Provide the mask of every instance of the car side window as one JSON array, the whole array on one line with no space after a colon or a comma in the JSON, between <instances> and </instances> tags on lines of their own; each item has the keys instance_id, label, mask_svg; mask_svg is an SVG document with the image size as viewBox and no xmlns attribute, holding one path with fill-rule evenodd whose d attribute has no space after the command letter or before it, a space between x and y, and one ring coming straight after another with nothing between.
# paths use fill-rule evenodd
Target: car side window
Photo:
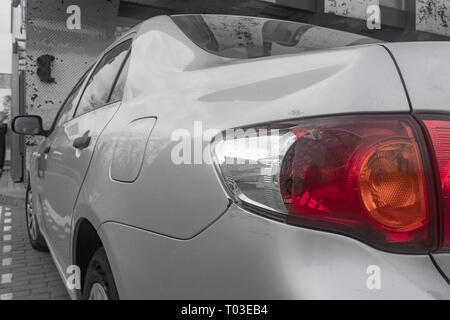
<instances>
[{"instance_id":1,"label":"car side window","mask_svg":"<svg viewBox=\"0 0 450 320\"><path fill-rule=\"evenodd\" d=\"M83 75L67 98L62 107L60 112L59 112L55 121L55 126L59 126L72 119L74 114L77 103L81 94L81 90L86 79L89 73L92 68L88 68L90 69Z\"/></svg>"},{"instance_id":2,"label":"car side window","mask_svg":"<svg viewBox=\"0 0 450 320\"><path fill-rule=\"evenodd\" d=\"M131 39L120 44L104 55L97 66L87 84L78 106L75 117L76 117L104 106L109 103L109 99L112 89L117 77L131 46Z\"/></svg>"},{"instance_id":3,"label":"car side window","mask_svg":"<svg viewBox=\"0 0 450 320\"><path fill-rule=\"evenodd\" d=\"M122 100L123 98L124 91L130 62L130 55L128 55L127 60L121 71L117 81L115 85L111 95L110 102L118 102Z\"/></svg>"}]
</instances>

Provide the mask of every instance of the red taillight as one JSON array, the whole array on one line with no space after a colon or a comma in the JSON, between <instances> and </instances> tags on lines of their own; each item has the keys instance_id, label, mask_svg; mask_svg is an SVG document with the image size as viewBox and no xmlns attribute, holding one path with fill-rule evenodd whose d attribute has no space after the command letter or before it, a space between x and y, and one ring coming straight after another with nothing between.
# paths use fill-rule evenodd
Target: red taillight
<instances>
[{"instance_id":1,"label":"red taillight","mask_svg":"<svg viewBox=\"0 0 450 320\"><path fill-rule=\"evenodd\" d=\"M434 161L436 169L436 176L440 198L440 210L442 217L441 221L443 226L441 238L440 240L441 244L440 249L444 251L450 251L450 117L442 116L434 116L430 115L426 116L419 115L418 117L422 122L428 134L430 145L430 152L434 157Z\"/></svg>"},{"instance_id":2,"label":"red taillight","mask_svg":"<svg viewBox=\"0 0 450 320\"><path fill-rule=\"evenodd\" d=\"M291 146L282 163L280 174L280 186L282 197L288 210L288 222L297 225L342 233L358 238L374 246L392 251L413 252L428 252L435 247L436 224L437 220L433 206L432 170L428 159L427 148L418 124L409 116L374 116L368 117L354 116L305 121L291 129L297 137L297 141Z\"/></svg>"},{"instance_id":3,"label":"red taillight","mask_svg":"<svg viewBox=\"0 0 450 320\"><path fill-rule=\"evenodd\" d=\"M450 119L419 116L419 121L409 114L399 115L364 115L340 116L273 123L252 128L234 130L232 134L224 133L213 142L212 157L219 176L230 196L236 203L246 209L299 226L348 235L380 249L393 252L426 253L438 250L450 250Z\"/></svg>"}]
</instances>

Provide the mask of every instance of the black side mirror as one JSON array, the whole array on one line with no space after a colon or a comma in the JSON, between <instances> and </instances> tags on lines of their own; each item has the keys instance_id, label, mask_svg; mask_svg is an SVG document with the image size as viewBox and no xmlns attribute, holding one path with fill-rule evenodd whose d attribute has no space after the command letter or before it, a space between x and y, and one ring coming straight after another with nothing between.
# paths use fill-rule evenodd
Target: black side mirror
<instances>
[{"instance_id":1,"label":"black side mirror","mask_svg":"<svg viewBox=\"0 0 450 320\"><path fill-rule=\"evenodd\" d=\"M46 136L47 132L43 128L41 116L29 115L27 116L19 116L14 118L12 122L12 130L16 133L22 135L39 135Z\"/></svg>"}]
</instances>

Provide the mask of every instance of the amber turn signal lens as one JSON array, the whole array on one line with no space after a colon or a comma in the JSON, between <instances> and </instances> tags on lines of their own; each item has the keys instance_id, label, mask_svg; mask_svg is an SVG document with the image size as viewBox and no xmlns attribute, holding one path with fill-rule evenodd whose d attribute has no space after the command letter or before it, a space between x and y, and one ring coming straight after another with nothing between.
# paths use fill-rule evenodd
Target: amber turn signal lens
<instances>
[{"instance_id":1,"label":"amber turn signal lens","mask_svg":"<svg viewBox=\"0 0 450 320\"><path fill-rule=\"evenodd\" d=\"M427 223L426 204L423 183L423 172L417 149L410 143L399 142L386 145L379 147L368 156L362 165L359 176L359 189L362 200L368 215L388 230L396 232L402 232L414 230L422 226Z\"/></svg>"}]
</instances>

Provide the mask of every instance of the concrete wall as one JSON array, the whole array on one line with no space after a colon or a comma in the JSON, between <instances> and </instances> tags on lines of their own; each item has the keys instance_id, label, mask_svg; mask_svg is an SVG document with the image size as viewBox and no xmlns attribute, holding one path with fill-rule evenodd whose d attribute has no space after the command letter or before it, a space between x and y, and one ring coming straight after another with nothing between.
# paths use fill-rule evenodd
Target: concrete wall
<instances>
[{"instance_id":1,"label":"concrete wall","mask_svg":"<svg viewBox=\"0 0 450 320\"><path fill-rule=\"evenodd\" d=\"M47 128L51 125L57 111L77 81L91 65L102 51L115 40L115 24L119 4L119 0L71 0L70 2L62 0L28 0L27 17L27 44L26 55L27 59L26 76L26 104L28 113L41 115ZM55 57L52 75L55 79L55 83L43 83L36 74L38 57L47 53ZM71 16L67 12L68 5L78 5L81 9L81 29L69 30L67 26L67 19Z\"/></svg>"},{"instance_id":2,"label":"concrete wall","mask_svg":"<svg viewBox=\"0 0 450 320\"><path fill-rule=\"evenodd\" d=\"M416 26L417 30L445 35L450 37L450 0L418 0L416 3Z\"/></svg>"},{"instance_id":3,"label":"concrete wall","mask_svg":"<svg viewBox=\"0 0 450 320\"><path fill-rule=\"evenodd\" d=\"M426 32L448 36L450 36L450 0L416 0L415 7L416 5L416 30ZM395 0L397 1L387 0L325 0L324 3L325 12L347 17L362 19L366 19L366 10L369 5L376 4L386 7L393 8L405 11L406 5L405 1L414 1L412 0Z\"/></svg>"}]
</instances>

